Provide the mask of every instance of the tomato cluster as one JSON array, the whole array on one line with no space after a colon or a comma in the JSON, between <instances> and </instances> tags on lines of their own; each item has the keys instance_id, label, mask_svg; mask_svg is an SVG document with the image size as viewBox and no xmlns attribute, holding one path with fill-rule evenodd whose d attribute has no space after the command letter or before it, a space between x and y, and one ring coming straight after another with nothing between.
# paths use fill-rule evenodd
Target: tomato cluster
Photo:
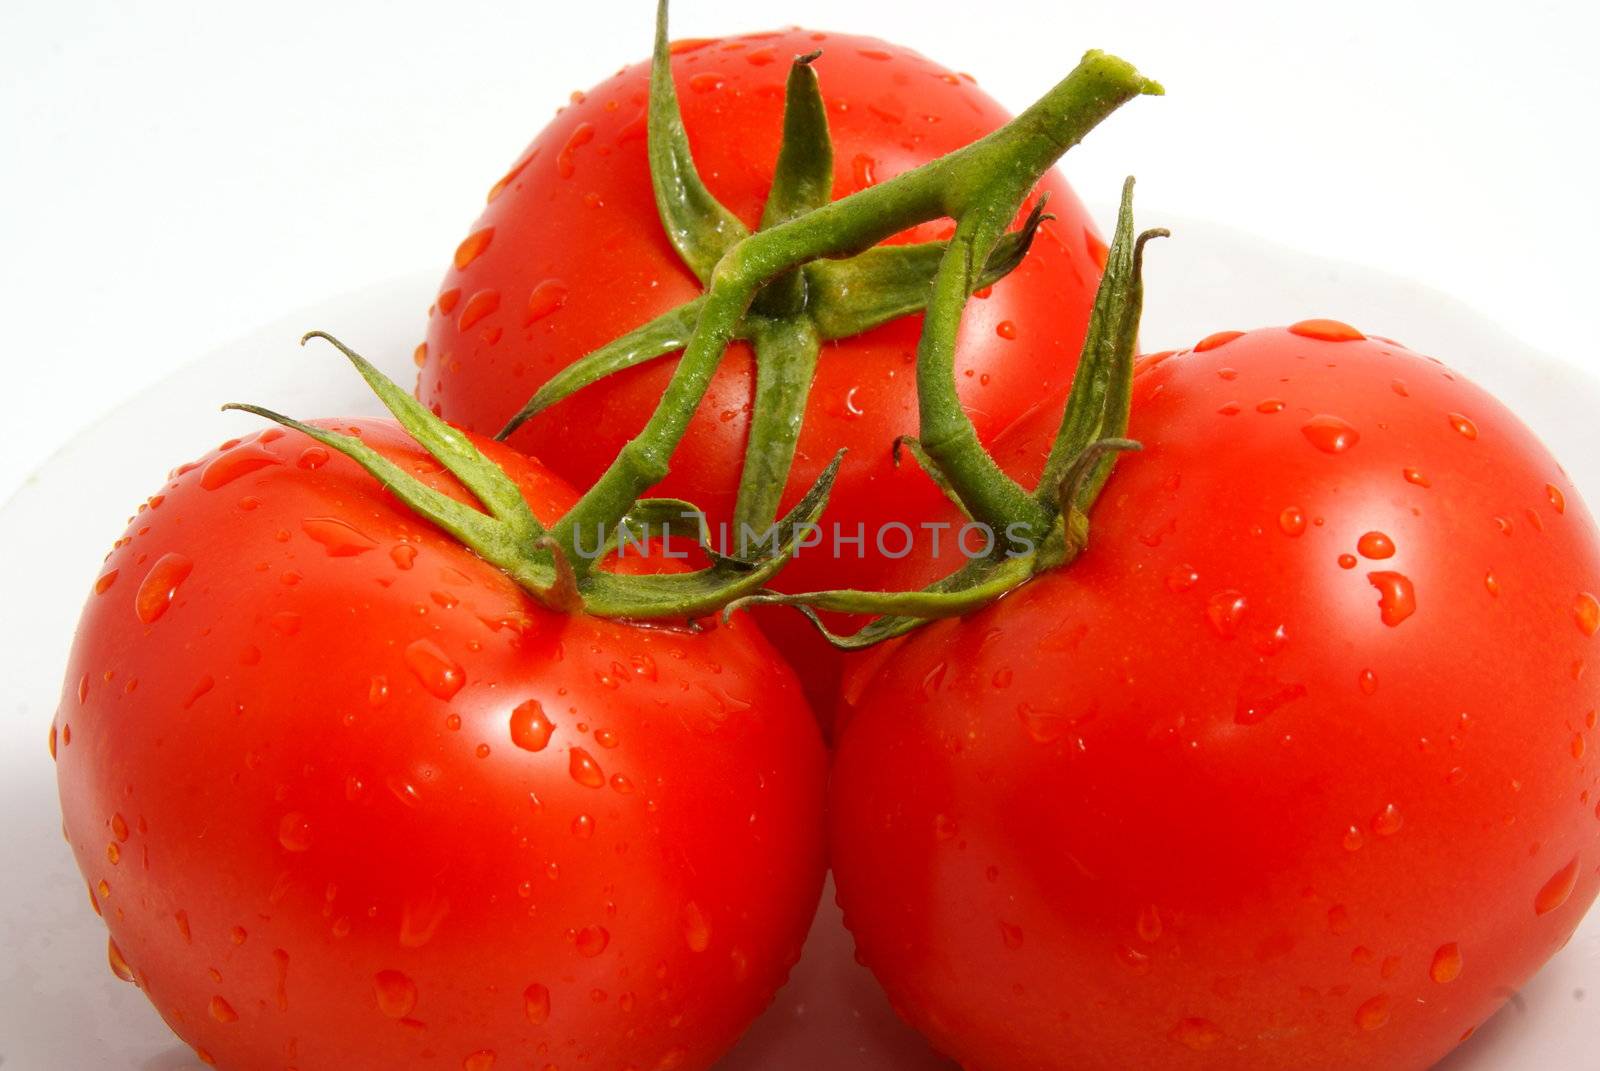
<instances>
[{"instance_id":1,"label":"tomato cluster","mask_svg":"<svg viewBox=\"0 0 1600 1071\"><path fill-rule=\"evenodd\" d=\"M1600 679L1587 664L1600 622L1600 535L1570 480L1516 416L1442 364L1332 319L1207 337L1188 350L1133 360L1141 249L1125 209L1109 248L1050 162L1081 133L1058 107L1072 79L1015 123L966 77L875 39L793 31L664 45L679 99L642 63L574 98L499 182L448 270L417 353L419 406L351 354L399 420L282 422L181 467L140 507L92 585L50 737L68 840L109 935L108 959L206 1063L226 1069L542 1068L635 1071L710 1068L766 1006L799 956L829 864L859 953L903 1017L964 1068L1423 1070L1470 1034L1569 937L1600 889ZM654 553L574 562L566 523L612 505L619 533L689 502L713 532L744 514L742 472L770 432L753 413L772 373L757 341L794 328L816 359L776 501L864 540L746 560L681 527L640 538ZM688 337L610 369L493 441L536 391L680 309ZM674 411L703 331L761 256L772 262L698 394ZM952 531L1012 519L1031 538L952 561ZM811 63L821 75L821 169L796 158ZM1126 98L1155 89L1094 52L1084 62ZM806 181L824 188L820 206L769 219ZM720 227L742 235L713 258L685 251ZM934 185L901 227L888 194ZM821 278L853 279L815 313ZM676 121L693 158L662 155ZM844 275L802 274L827 259Z\"/></svg>"}]
</instances>

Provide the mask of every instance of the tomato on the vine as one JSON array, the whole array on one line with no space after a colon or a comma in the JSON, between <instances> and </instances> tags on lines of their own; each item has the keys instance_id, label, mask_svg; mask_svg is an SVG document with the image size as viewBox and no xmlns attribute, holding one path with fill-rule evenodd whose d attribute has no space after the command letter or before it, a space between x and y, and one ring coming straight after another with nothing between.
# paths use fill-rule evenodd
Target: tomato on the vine
<instances>
[{"instance_id":1,"label":"tomato on the vine","mask_svg":"<svg viewBox=\"0 0 1600 1071\"><path fill-rule=\"evenodd\" d=\"M545 380L585 354L698 295L701 287L666 239L652 192L645 138L649 63L628 68L587 93L578 93L490 193L490 203L459 248L430 315L426 344L419 349L419 397L452 422L481 433L496 433ZM771 184L783 126L785 75L794 56L822 49L817 64L834 146L836 199L903 173L995 131L1009 116L970 80L905 49L867 37L792 31L677 43L672 56L681 110L700 172L714 195L747 225L756 225ZM777 581L784 591L836 586L879 587L888 558L878 547L877 534L890 524L916 525L939 510L940 492L912 463L897 467L890 453L894 439L918 429L913 360L923 317L915 314L857 336L824 344L784 502L793 503L841 447L848 451L824 519L828 547L802 553ZM1071 378L1105 252L1084 208L1054 171L1041 185L1053 214L1023 265L969 305L959 345L958 388L984 442ZM581 489L587 487L649 418L677 361L668 357L610 377L531 420L509 440ZM754 358L746 343L732 345L657 494L686 499L705 511L714 529L731 518L754 389ZM787 616L773 616L788 653L807 651L797 663L812 677L831 672L830 655ZM949 236L949 225L930 222L895 240L929 241ZM863 529L865 541L831 552L833 524L848 537Z\"/></svg>"},{"instance_id":2,"label":"tomato on the vine","mask_svg":"<svg viewBox=\"0 0 1600 1071\"><path fill-rule=\"evenodd\" d=\"M1596 674L1600 539L1572 484L1530 431L1489 395L1432 360L1328 320L1217 336L1180 355L1146 360L1134 382L1131 434L1145 449L1122 460L1093 513L1087 550L1067 569L1042 575L974 616L934 623L872 658L852 684L831 793L833 860L841 902L861 953L907 1018L964 1066L992 1071L1149 1069L1428 1068L1496 1010L1571 934L1600 887L1600 678ZM1054 405L1005 433L996 456L1015 476L1037 476L1061 411Z\"/></svg>"},{"instance_id":3,"label":"tomato on the vine","mask_svg":"<svg viewBox=\"0 0 1600 1071\"><path fill-rule=\"evenodd\" d=\"M350 459L276 427L184 467L139 512L108 558L83 616L52 738L68 839L110 933L111 969L144 989L162 1016L208 1062L225 1069L289 1067L376 1071L435 1065L472 1071L527 1066L707 1068L767 1004L798 955L821 886L823 749L795 678L747 621L695 632L551 612L461 543L411 513ZM390 421L338 423L445 495L471 502L459 484ZM481 443L547 523L576 497L540 464L502 446Z\"/></svg>"}]
</instances>

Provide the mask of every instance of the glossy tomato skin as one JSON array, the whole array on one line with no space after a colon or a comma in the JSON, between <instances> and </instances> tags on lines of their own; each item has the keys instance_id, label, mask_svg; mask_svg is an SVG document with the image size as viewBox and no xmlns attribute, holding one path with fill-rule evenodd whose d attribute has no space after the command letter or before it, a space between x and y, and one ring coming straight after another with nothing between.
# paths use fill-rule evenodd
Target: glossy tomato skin
<instances>
[{"instance_id":1,"label":"glossy tomato skin","mask_svg":"<svg viewBox=\"0 0 1600 1071\"><path fill-rule=\"evenodd\" d=\"M1385 1069L1421 1071L1482 1022L1570 936L1600 886L1596 641L1600 540L1573 486L1532 434L1492 397L1434 362L1379 340L1330 341L1277 328L1147 364L1137 379L1132 433L1146 449L1122 462L1092 515L1091 546L1080 560L965 620L934 623L859 671L831 788L833 858L840 898L862 955L908 1019L972 1071L1074 1069ZM1018 475L1037 474L1056 416L1044 411L1004 435L1000 457Z\"/></svg>"},{"instance_id":2,"label":"glossy tomato skin","mask_svg":"<svg viewBox=\"0 0 1600 1071\"><path fill-rule=\"evenodd\" d=\"M411 514L352 463L298 434L269 430L181 470L138 514L107 562L83 616L52 737L68 838L112 939L112 968L141 986L173 1029L216 1066L226 1069L584 1066L707 1068L763 1008L797 956L821 885L823 749L794 677L747 622L696 634L549 613L460 544ZM571 489L529 458L489 445L546 521L572 501ZM391 423L359 421L363 439L457 498L462 490Z\"/></svg>"},{"instance_id":3,"label":"glossy tomato skin","mask_svg":"<svg viewBox=\"0 0 1600 1071\"><path fill-rule=\"evenodd\" d=\"M444 278L421 350L418 396L452 421L484 434L495 433L551 375L580 357L702 292L668 242L658 219L646 162L645 109L650 65L642 62L575 98L538 137L496 189ZM757 225L771 182L782 125L784 85L791 57L821 48L817 66L835 146L835 196L844 196L959 148L1003 125L1009 115L968 79L900 47L867 38L793 30L718 40L679 42L673 60L684 120L700 170L712 192L749 226ZM914 464L898 469L891 460L892 441L917 428L913 365L920 315L824 347L785 499L787 509L842 447L849 450L823 525L868 532L865 548L806 552L778 581L785 590L879 586L888 560L873 538L886 523L917 524L938 512L942 496ZM1083 206L1054 171L1042 183L1054 215L1022 267L970 305L957 349L959 392L984 442L1071 377L1105 251ZM651 414L677 362L673 357L613 377L535 419L510 439L581 489L589 486ZM704 510L715 526L731 519L755 378L751 352L743 343L731 347L658 493L687 499ZM787 650L808 643L807 674L832 660L786 617L777 619ZM903 239L925 241L949 236L948 220L917 227Z\"/></svg>"}]
</instances>

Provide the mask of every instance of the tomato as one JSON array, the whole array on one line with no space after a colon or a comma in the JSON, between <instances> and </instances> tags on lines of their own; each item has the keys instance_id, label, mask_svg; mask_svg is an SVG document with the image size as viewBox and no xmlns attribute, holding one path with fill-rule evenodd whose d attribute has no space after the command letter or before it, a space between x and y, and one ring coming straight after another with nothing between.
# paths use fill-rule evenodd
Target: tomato
<instances>
[{"instance_id":1,"label":"tomato","mask_svg":"<svg viewBox=\"0 0 1600 1071\"><path fill-rule=\"evenodd\" d=\"M288 1067L374 1071L430 1066L478 1070L531 1066L707 1068L768 1002L797 957L821 887L823 749L794 677L747 622L696 633L552 613L443 532L416 518L353 463L297 433L271 429L183 468L140 510L108 559L83 615L52 737L68 840L110 933L111 968L143 989L170 1026L207 1061L227 1070ZM391 422L342 423L401 466L464 502L467 494ZM569 507L574 493L535 461L493 444L479 444L514 477L545 522Z\"/></svg>"},{"instance_id":2,"label":"tomato","mask_svg":"<svg viewBox=\"0 0 1600 1071\"><path fill-rule=\"evenodd\" d=\"M490 194L490 203L457 252L430 313L417 396L461 427L492 435L554 372L702 292L664 235L649 181L645 136L649 64L631 66L565 107ZM792 57L815 50L835 148L835 196L841 197L967 145L1004 124L1009 115L970 81L902 48L870 38L792 31L677 44L673 61L683 116L701 174L715 196L750 227L758 224L771 181L782 129L785 77ZM824 347L783 505L792 505L842 446L849 451L824 517L825 545L803 553L778 581L784 591L843 586L873 588L900 545L894 535L881 553L874 536L888 523L916 525L940 510L941 494L912 463L898 469L890 456L893 440L918 428L913 363L922 317L912 316ZM1041 185L1054 215L1022 266L970 305L958 349L960 394L984 441L1071 378L1105 252L1084 208L1056 172ZM671 357L611 377L535 418L509 440L582 489L588 487L649 418L677 361ZM752 352L742 342L732 346L656 494L687 499L705 511L714 529L731 519L755 383ZM803 644L806 677L826 676L834 662L829 651L787 615L771 615L790 654ZM930 241L951 233L946 220L917 228L898 240ZM865 542L832 552L834 523L849 537L864 525Z\"/></svg>"},{"instance_id":3,"label":"tomato","mask_svg":"<svg viewBox=\"0 0 1600 1071\"><path fill-rule=\"evenodd\" d=\"M1047 1069L1420 1069L1430 1066L1497 1009L1572 933L1600 886L1600 676L1588 667L1600 622L1600 538L1572 484L1530 431L1489 395L1432 360L1326 320L1214 337L1182 355L1146 361L1136 380L1131 434L1145 449L1123 459L1094 512L1084 556L966 619L933 623L862 667L835 760L831 804L835 880L859 950L903 1014L941 1049L975 1071ZM1054 405L1007 432L997 453L1016 475L1038 473L1061 407Z\"/></svg>"}]
</instances>

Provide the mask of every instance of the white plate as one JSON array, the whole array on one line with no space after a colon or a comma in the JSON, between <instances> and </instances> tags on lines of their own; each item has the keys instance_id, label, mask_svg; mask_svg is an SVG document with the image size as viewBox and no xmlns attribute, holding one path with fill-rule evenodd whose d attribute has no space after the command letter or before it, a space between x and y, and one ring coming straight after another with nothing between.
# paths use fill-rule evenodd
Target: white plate
<instances>
[{"instance_id":1,"label":"white plate","mask_svg":"<svg viewBox=\"0 0 1600 1071\"><path fill-rule=\"evenodd\" d=\"M106 967L104 928L88 909L71 855L61 840L52 768L44 747L74 623L98 564L132 508L176 464L259 422L215 409L224 400L252 400L298 415L353 415L378 411L354 375L323 348L301 350L294 342L309 327L332 330L405 382L436 277L424 274L386 283L300 312L203 359L94 424L38 471L0 513L0 556L7 574L0 640L8 708L0 726L0 1001L0 1066L11 1071L200 1071L192 1055L167 1032L141 993L113 979ZM1392 337L1449 363L1498 395L1538 430L1593 505L1600 505L1600 389L1577 370L1530 351L1462 305L1414 284L1314 258L1205 223L1176 224L1177 238L1151 248L1147 349L1185 345L1212 332L1329 315ZM719 1071L912 1071L950 1067L895 1020L870 976L855 964L829 895L792 982ZM1502 1012L1440 1066L1442 1071L1573 1071L1600 1067L1600 914L1597 910L1570 944Z\"/></svg>"}]
</instances>

